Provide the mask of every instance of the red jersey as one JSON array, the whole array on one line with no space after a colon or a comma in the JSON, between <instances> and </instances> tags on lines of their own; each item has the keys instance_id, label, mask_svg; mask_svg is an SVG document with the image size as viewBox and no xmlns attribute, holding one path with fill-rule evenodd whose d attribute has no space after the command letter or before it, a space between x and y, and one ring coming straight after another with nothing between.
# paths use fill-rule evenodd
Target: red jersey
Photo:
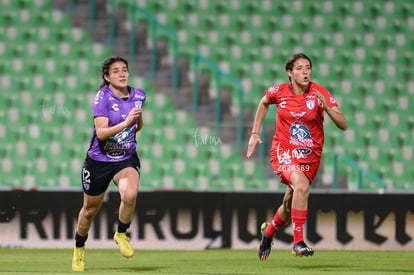
<instances>
[{"instance_id":1,"label":"red jersey","mask_svg":"<svg viewBox=\"0 0 414 275\"><path fill-rule=\"evenodd\" d=\"M277 105L276 132L273 139L272 150L271 154L273 158L277 158L280 164L288 164L292 159L296 159L300 163L320 162L324 139L323 122L324 118L323 109L319 106L318 101L312 90L317 90L324 96L329 107L337 106L337 103L330 93L323 87L315 83L311 82L308 90L302 95L296 95L293 90L290 82L272 86L266 90L266 95L268 103Z\"/></svg>"}]
</instances>

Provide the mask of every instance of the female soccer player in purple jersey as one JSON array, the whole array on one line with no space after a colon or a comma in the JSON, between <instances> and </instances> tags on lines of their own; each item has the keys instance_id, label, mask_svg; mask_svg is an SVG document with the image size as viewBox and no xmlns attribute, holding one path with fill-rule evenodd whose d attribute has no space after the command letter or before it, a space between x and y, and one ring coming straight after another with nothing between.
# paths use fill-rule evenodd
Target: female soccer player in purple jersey
<instances>
[{"instance_id":1,"label":"female soccer player in purple jersey","mask_svg":"<svg viewBox=\"0 0 414 275\"><path fill-rule=\"evenodd\" d=\"M85 267L85 245L92 222L102 205L105 193L112 179L118 187L121 200L119 211L117 232L113 235L115 242L119 245L121 254L128 258L133 256L134 252L125 233L129 227L135 208L140 176L140 161L136 152L136 132L143 128L142 111L142 106L146 98L144 91L128 86L129 77L128 62L121 57L109 57L102 65L102 75L103 81L95 97L93 105L94 126L93 133L82 170L82 186L84 194L83 206L79 212L72 266L73 271L83 271Z\"/></svg>"}]
</instances>

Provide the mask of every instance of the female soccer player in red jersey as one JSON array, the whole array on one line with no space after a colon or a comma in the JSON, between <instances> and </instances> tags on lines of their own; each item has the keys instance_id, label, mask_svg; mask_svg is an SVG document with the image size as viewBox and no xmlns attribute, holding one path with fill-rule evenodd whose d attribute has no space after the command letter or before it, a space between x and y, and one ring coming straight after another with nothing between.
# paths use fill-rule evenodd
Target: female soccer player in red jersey
<instances>
[{"instance_id":1,"label":"female soccer player in red jersey","mask_svg":"<svg viewBox=\"0 0 414 275\"><path fill-rule=\"evenodd\" d=\"M275 232L291 219L293 228L294 240L292 254L296 256L313 256L314 250L306 245L303 238L303 226L306 220L308 209L308 201L310 186L317 172L320 162L324 138L323 123L325 111L340 130L347 130L347 124L346 119L331 94L322 86L310 81L312 70L312 63L309 57L302 53L293 55L286 63L285 68L290 81L279 85L275 85L267 89L258 106L251 135L248 143L247 158L251 157L255 149L256 144L262 143L259 133L263 120L270 104L277 104L276 132L273 138L271 153L271 163L274 170L281 180L287 186L283 201L276 213L271 223L264 222L261 227L262 238L258 251L259 260L265 260L270 255L272 239Z\"/></svg>"}]
</instances>

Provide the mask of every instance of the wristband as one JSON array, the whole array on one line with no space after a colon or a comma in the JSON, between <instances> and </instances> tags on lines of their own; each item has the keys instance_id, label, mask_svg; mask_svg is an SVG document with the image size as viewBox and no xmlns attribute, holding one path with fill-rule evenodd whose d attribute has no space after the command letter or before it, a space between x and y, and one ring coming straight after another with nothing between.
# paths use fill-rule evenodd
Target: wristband
<instances>
[{"instance_id":1,"label":"wristband","mask_svg":"<svg viewBox=\"0 0 414 275\"><path fill-rule=\"evenodd\" d=\"M261 134L258 132L251 132L251 134Z\"/></svg>"}]
</instances>

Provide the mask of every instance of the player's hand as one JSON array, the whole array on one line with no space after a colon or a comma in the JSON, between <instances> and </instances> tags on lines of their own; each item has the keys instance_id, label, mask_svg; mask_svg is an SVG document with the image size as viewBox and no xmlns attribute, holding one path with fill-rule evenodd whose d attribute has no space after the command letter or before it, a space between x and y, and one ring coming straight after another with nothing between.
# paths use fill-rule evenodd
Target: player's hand
<instances>
[{"instance_id":1,"label":"player's hand","mask_svg":"<svg viewBox=\"0 0 414 275\"><path fill-rule=\"evenodd\" d=\"M315 95L317 98L319 106L325 111L328 106L326 102L326 100L324 96L318 91L315 89L313 89L313 91Z\"/></svg>"},{"instance_id":2,"label":"player's hand","mask_svg":"<svg viewBox=\"0 0 414 275\"><path fill-rule=\"evenodd\" d=\"M138 108L134 107L135 108L132 108L127 117L126 120L125 120L128 127L134 123L135 123L137 118L140 116L142 112L142 108Z\"/></svg>"},{"instance_id":3,"label":"player's hand","mask_svg":"<svg viewBox=\"0 0 414 275\"><path fill-rule=\"evenodd\" d=\"M248 148L246 156L249 160L250 158L254 152L255 148L257 143L263 144L263 141L261 139L259 134L251 134L248 144Z\"/></svg>"}]
</instances>

